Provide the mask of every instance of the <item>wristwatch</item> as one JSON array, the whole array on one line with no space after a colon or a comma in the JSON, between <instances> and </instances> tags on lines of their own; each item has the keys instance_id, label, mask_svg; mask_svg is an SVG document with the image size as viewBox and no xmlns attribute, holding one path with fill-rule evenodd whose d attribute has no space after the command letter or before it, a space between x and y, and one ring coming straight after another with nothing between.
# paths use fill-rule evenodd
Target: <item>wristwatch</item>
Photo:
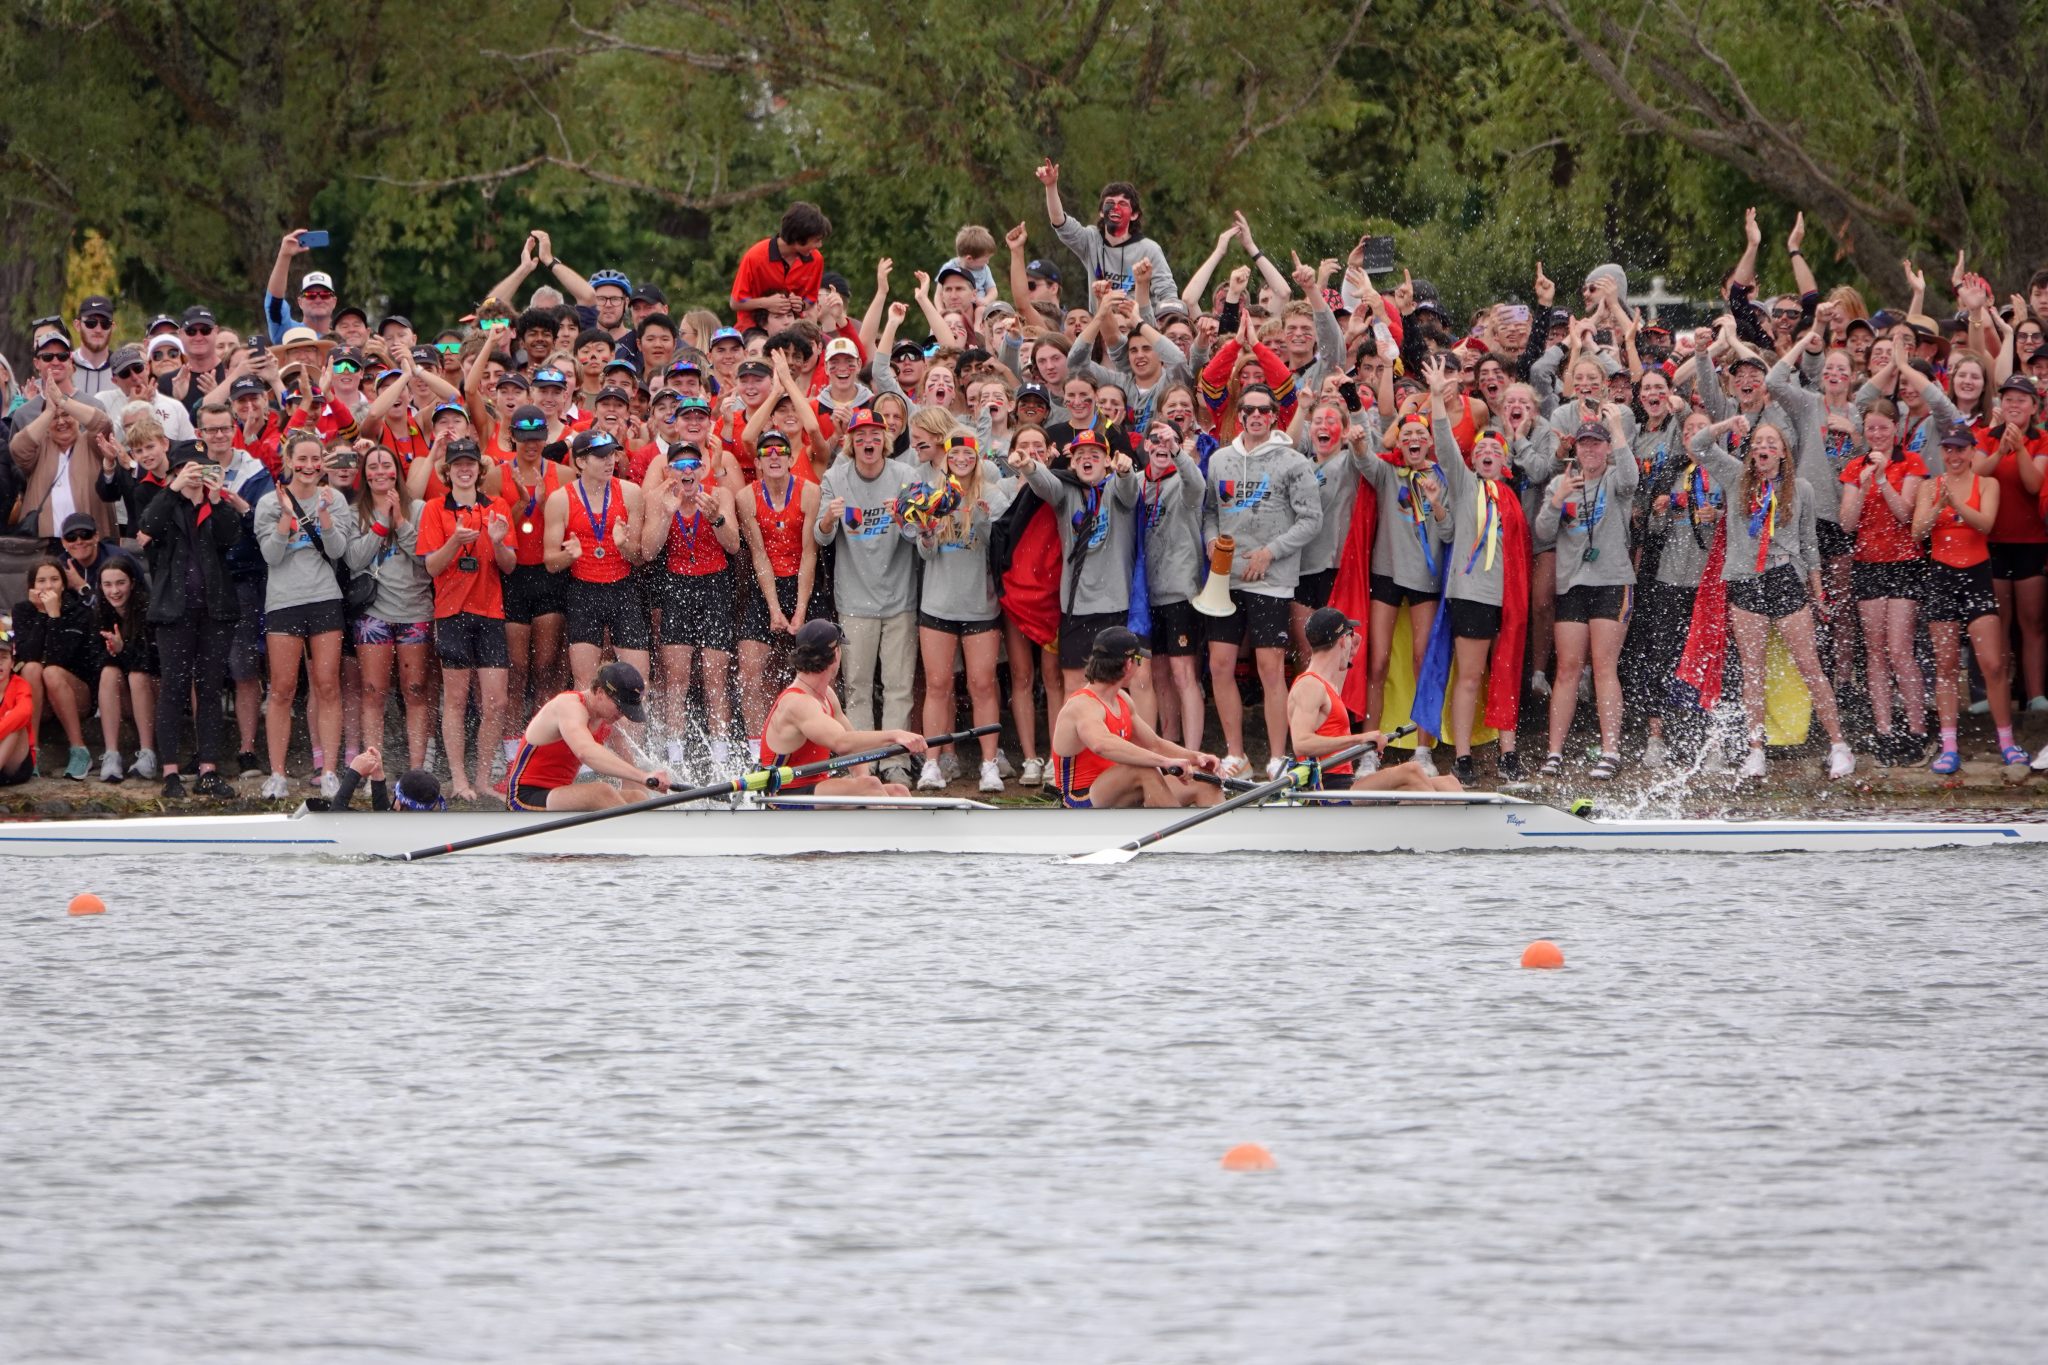
<instances>
[{"instance_id":1,"label":"wristwatch","mask_svg":"<svg viewBox=\"0 0 2048 1365\"><path fill-rule=\"evenodd\" d=\"M727 519L722 514L718 514L710 524L714 530L724 527Z\"/></svg>"}]
</instances>

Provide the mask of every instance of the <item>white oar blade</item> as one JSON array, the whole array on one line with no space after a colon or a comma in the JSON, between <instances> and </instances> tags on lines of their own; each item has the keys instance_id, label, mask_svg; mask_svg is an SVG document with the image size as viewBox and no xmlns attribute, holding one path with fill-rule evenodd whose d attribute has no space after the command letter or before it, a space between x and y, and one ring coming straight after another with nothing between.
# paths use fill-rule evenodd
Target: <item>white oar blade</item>
<instances>
[{"instance_id":1,"label":"white oar blade","mask_svg":"<svg viewBox=\"0 0 2048 1365\"><path fill-rule=\"evenodd\" d=\"M1069 865L1114 865L1128 862L1136 856L1136 850L1119 847L1100 850L1089 854L1072 856L1066 860Z\"/></svg>"}]
</instances>

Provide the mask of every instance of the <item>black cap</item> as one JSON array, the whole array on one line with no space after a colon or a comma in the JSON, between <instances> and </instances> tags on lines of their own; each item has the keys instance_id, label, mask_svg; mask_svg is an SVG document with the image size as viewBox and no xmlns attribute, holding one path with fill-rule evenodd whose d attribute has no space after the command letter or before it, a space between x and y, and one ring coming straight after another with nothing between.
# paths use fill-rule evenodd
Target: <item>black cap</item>
<instances>
[{"instance_id":1,"label":"black cap","mask_svg":"<svg viewBox=\"0 0 2048 1365\"><path fill-rule=\"evenodd\" d=\"M270 390L261 380L251 376L245 376L234 381L229 390L230 400L238 399L247 396L267 396Z\"/></svg>"},{"instance_id":2,"label":"black cap","mask_svg":"<svg viewBox=\"0 0 2048 1365\"><path fill-rule=\"evenodd\" d=\"M1581 424L1576 430L1573 437L1574 441L1595 441L1612 444L1613 434L1610 428L1602 423L1589 421Z\"/></svg>"},{"instance_id":3,"label":"black cap","mask_svg":"<svg viewBox=\"0 0 2048 1365\"><path fill-rule=\"evenodd\" d=\"M190 463L210 464L214 463L202 445L196 440L181 440L170 443L167 459L167 472L172 471L185 464Z\"/></svg>"},{"instance_id":4,"label":"black cap","mask_svg":"<svg viewBox=\"0 0 2048 1365\"><path fill-rule=\"evenodd\" d=\"M642 701L644 682L638 670L629 663L616 661L601 668L596 677L595 688L608 694L628 721L645 724L646 714Z\"/></svg>"},{"instance_id":5,"label":"black cap","mask_svg":"<svg viewBox=\"0 0 2048 1365\"><path fill-rule=\"evenodd\" d=\"M1124 627L1109 627L1099 632L1095 637L1091 646L1091 656L1102 660L1125 660L1143 657L1146 651L1144 641L1135 633Z\"/></svg>"},{"instance_id":6,"label":"black cap","mask_svg":"<svg viewBox=\"0 0 2048 1365\"><path fill-rule=\"evenodd\" d=\"M889 356L892 361L905 358L924 359L926 354L924 345L913 340L903 339L896 342Z\"/></svg>"},{"instance_id":7,"label":"black cap","mask_svg":"<svg viewBox=\"0 0 2048 1365\"><path fill-rule=\"evenodd\" d=\"M773 373L772 368L768 362L758 359L749 359L741 362L735 371L736 375L741 377L757 375L763 377L771 377Z\"/></svg>"},{"instance_id":8,"label":"black cap","mask_svg":"<svg viewBox=\"0 0 2048 1365\"><path fill-rule=\"evenodd\" d=\"M840 294L842 298L851 298L851 285L844 275L838 272L828 270L822 274L820 285L821 289L830 289Z\"/></svg>"},{"instance_id":9,"label":"black cap","mask_svg":"<svg viewBox=\"0 0 2048 1365\"><path fill-rule=\"evenodd\" d=\"M408 330L415 330L410 319L402 315L393 313L387 315L378 321L376 329L380 335L386 328L395 324L402 326Z\"/></svg>"},{"instance_id":10,"label":"black cap","mask_svg":"<svg viewBox=\"0 0 2048 1365\"><path fill-rule=\"evenodd\" d=\"M2041 396L2039 390L2030 377L2016 374L2006 379L1999 387L1999 392L2018 392L2037 399Z\"/></svg>"},{"instance_id":11,"label":"black cap","mask_svg":"<svg viewBox=\"0 0 2048 1365\"><path fill-rule=\"evenodd\" d=\"M1730 363L1729 370L1732 375L1736 370L1746 367L1754 367L1761 370L1768 368L1762 358L1754 352L1744 352L1737 355Z\"/></svg>"},{"instance_id":12,"label":"black cap","mask_svg":"<svg viewBox=\"0 0 2048 1365\"><path fill-rule=\"evenodd\" d=\"M770 430L763 433L756 442L757 450L763 450L772 445L788 450L792 448L792 444L788 436L778 430Z\"/></svg>"},{"instance_id":13,"label":"black cap","mask_svg":"<svg viewBox=\"0 0 2048 1365\"><path fill-rule=\"evenodd\" d=\"M965 267L953 262L949 262L941 267L934 278L934 283L942 282L949 276L957 276L972 283L973 275Z\"/></svg>"},{"instance_id":14,"label":"black cap","mask_svg":"<svg viewBox=\"0 0 2048 1365\"><path fill-rule=\"evenodd\" d=\"M818 672L830 664L833 652L844 639L843 633L835 622L822 618L813 618L798 629L793 637L793 665L798 672Z\"/></svg>"},{"instance_id":15,"label":"black cap","mask_svg":"<svg viewBox=\"0 0 2048 1365\"><path fill-rule=\"evenodd\" d=\"M209 326L217 325L215 316L211 311L203 306L195 305L186 309L182 317L182 326L188 327L201 324Z\"/></svg>"},{"instance_id":16,"label":"black cap","mask_svg":"<svg viewBox=\"0 0 2048 1365\"><path fill-rule=\"evenodd\" d=\"M542 409L535 405L527 404L516 408L511 416L511 429L514 441L544 439L548 430L548 421Z\"/></svg>"},{"instance_id":17,"label":"black cap","mask_svg":"<svg viewBox=\"0 0 2048 1365\"><path fill-rule=\"evenodd\" d=\"M341 363L353 363L360 370L367 365L367 357L361 349L351 346L341 346L334 349L328 357L330 364Z\"/></svg>"},{"instance_id":18,"label":"black cap","mask_svg":"<svg viewBox=\"0 0 2048 1365\"><path fill-rule=\"evenodd\" d=\"M614 384L609 384L599 389L594 398L592 403L598 403L609 400L613 400L630 405L632 398L631 391Z\"/></svg>"},{"instance_id":19,"label":"black cap","mask_svg":"<svg viewBox=\"0 0 2048 1365\"><path fill-rule=\"evenodd\" d=\"M458 460L472 460L481 463L483 459L481 448L473 438L463 437L450 442L446 446L444 452L444 460L451 464Z\"/></svg>"},{"instance_id":20,"label":"black cap","mask_svg":"<svg viewBox=\"0 0 2048 1365\"><path fill-rule=\"evenodd\" d=\"M333 316L335 321L347 316L353 315L359 318L367 325L369 321L369 315L364 307L356 304L347 304L338 308Z\"/></svg>"},{"instance_id":21,"label":"black cap","mask_svg":"<svg viewBox=\"0 0 2048 1365\"><path fill-rule=\"evenodd\" d=\"M402 774L395 785L395 804L399 810L434 809L441 805L442 791L438 777L424 769L411 767Z\"/></svg>"},{"instance_id":22,"label":"black cap","mask_svg":"<svg viewBox=\"0 0 2048 1365\"><path fill-rule=\"evenodd\" d=\"M509 387L529 392L531 386L526 377L515 370L509 370L501 375L497 383L497 388L501 390Z\"/></svg>"},{"instance_id":23,"label":"black cap","mask_svg":"<svg viewBox=\"0 0 2048 1365\"><path fill-rule=\"evenodd\" d=\"M1042 259L1033 259L1027 265L1027 274L1031 277L1052 282L1056 284L1061 282L1060 270L1052 262Z\"/></svg>"},{"instance_id":24,"label":"black cap","mask_svg":"<svg viewBox=\"0 0 2048 1365\"><path fill-rule=\"evenodd\" d=\"M64 519L59 529L60 538L67 537L76 531L90 531L97 532L97 523L89 514L74 512Z\"/></svg>"},{"instance_id":25,"label":"black cap","mask_svg":"<svg viewBox=\"0 0 2048 1365\"><path fill-rule=\"evenodd\" d=\"M629 300L665 306L667 301L665 294L659 287L650 282L643 281L635 285L629 296Z\"/></svg>"},{"instance_id":26,"label":"black cap","mask_svg":"<svg viewBox=\"0 0 2048 1365\"><path fill-rule=\"evenodd\" d=\"M1020 386L1016 392L1013 405L1018 406L1028 400L1034 400L1044 405L1049 413L1053 406L1049 392L1043 385L1035 383L1027 383Z\"/></svg>"},{"instance_id":27,"label":"black cap","mask_svg":"<svg viewBox=\"0 0 2048 1365\"><path fill-rule=\"evenodd\" d=\"M153 337L162 330L167 328L175 331L179 326L178 320L166 314L159 314L152 318L145 331L146 336Z\"/></svg>"},{"instance_id":28,"label":"black cap","mask_svg":"<svg viewBox=\"0 0 2048 1365\"><path fill-rule=\"evenodd\" d=\"M580 458L591 454L614 455L619 451L619 442L606 432L594 430L586 430L577 434L571 443L571 459Z\"/></svg>"},{"instance_id":29,"label":"black cap","mask_svg":"<svg viewBox=\"0 0 2048 1365\"><path fill-rule=\"evenodd\" d=\"M83 300L79 306L77 316L81 319L89 317L104 317L112 320L114 309L111 300L104 296L90 296Z\"/></svg>"},{"instance_id":30,"label":"black cap","mask_svg":"<svg viewBox=\"0 0 2048 1365\"><path fill-rule=\"evenodd\" d=\"M1959 422L1950 426L1941 438L1940 444L1944 447L1953 447L1958 448L1975 447L1978 443L1972 428L1965 423Z\"/></svg>"},{"instance_id":31,"label":"black cap","mask_svg":"<svg viewBox=\"0 0 2048 1365\"><path fill-rule=\"evenodd\" d=\"M1361 623L1348 617L1340 610L1326 606L1313 612L1307 620L1304 630L1306 642L1312 650L1325 649L1357 630Z\"/></svg>"}]
</instances>

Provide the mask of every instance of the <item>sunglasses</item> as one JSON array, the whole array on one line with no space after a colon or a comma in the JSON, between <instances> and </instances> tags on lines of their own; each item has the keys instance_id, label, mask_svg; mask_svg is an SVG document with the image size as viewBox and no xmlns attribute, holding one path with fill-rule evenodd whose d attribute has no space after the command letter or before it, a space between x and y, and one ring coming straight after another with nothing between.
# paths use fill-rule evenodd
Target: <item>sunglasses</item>
<instances>
[{"instance_id":1,"label":"sunglasses","mask_svg":"<svg viewBox=\"0 0 2048 1365\"><path fill-rule=\"evenodd\" d=\"M212 324L191 324L183 327L184 334L188 336L208 336L213 334L216 329Z\"/></svg>"},{"instance_id":2,"label":"sunglasses","mask_svg":"<svg viewBox=\"0 0 2048 1365\"><path fill-rule=\"evenodd\" d=\"M694 474L702 468L702 461L692 458L683 458L671 461L671 468L681 474Z\"/></svg>"},{"instance_id":3,"label":"sunglasses","mask_svg":"<svg viewBox=\"0 0 2048 1365\"><path fill-rule=\"evenodd\" d=\"M507 329L511 326L509 319L487 319L479 321L478 326L480 330L489 331Z\"/></svg>"},{"instance_id":4,"label":"sunglasses","mask_svg":"<svg viewBox=\"0 0 2048 1365\"><path fill-rule=\"evenodd\" d=\"M332 368L335 374L351 374L358 373L361 367L352 360L340 360L333 363Z\"/></svg>"},{"instance_id":5,"label":"sunglasses","mask_svg":"<svg viewBox=\"0 0 2048 1365\"><path fill-rule=\"evenodd\" d=\"M444 355L455 355L460 353L461 347L460 343L452 342L438 342L434 344L434 351Z\"/></svg>"},{"instance_id":6,"label":"sunglasses","mask_svg":"<svg viewBox=\"0 0 2048 1365\"><path fill-rule=\"evenodd\" d=\"M332 299L336 296L332 291L316 288L302 291L302 298L314 300L327 300Z\"/></svg>"},{"instance_id":7,"label":"sunglasses","mask_svg":"<svg viewBox=\"0 0 2048 1365\"><path fill-rule=\"evenodd\" d=\"M98 316L80 318L80 324L82 328L90 328L96 330L109 330L113 327L112 319Z\"/></svg>"},{"instance_id":8,"label":"sunglasses","mask_svg":"<svg viewBox=\"0 0 2048 1365\"><path fill-rule=\"evenodd\" d=\"M1250 406L1241 406L1239 410L1242 415L1269 415L1275 411L1274 407L1263 405L1254 405Z\"/></svg>"},{"instance_id":9,"label":"sunglasses","mask_svg":"<svg viewBox=\"0 0 2048 1365\"><path fill-rule=\"evenodd\" d=\"M1772 311L1773 320L1790 321L1797 321L1802 315L1801 311L1796 309L1778 309Z\"/></svg>"},{"instance_id":10,"label":"sunglasses","mask_svg":"<svg viewBox=\"0 0 2048 1365\"><path fill-rule=\"evenodd\" d=\"M165 361L181 362L182 356L175 348L164 347L153 351L150 355L150 359L153 363Z\"/></svg>"},{"instance_id":11,"label":"sunglasses","mask_svg":"<svg viewBox=\"0 0 2048 1365\"><path fill-rule=\"evenodd\" d=\"M69 360L71 354L67 351L61 352L36 353L35 360L44 363L55 363Z\"/></svg>"},{"instance_id":12,"label":"sunglasses","mask_svg":"<svg viewBox=\"0 0 2048 1365\"><path fill-rule=\"evenodd\" d=\"M120 379L132 378L145 373L145 367L137 364L115 371L115 378Z\"/></svg>"},{"instance_id":13,"label":"sunglasses","mask_svg":"<svg viewBox=\"0 0 2048 1365\"><path fill-rule=\"evenodd\" d=\"M65 534L61 539L66 543L83 543L97 539L97 531L78 531Z\"/></svg>"}]
</instances>

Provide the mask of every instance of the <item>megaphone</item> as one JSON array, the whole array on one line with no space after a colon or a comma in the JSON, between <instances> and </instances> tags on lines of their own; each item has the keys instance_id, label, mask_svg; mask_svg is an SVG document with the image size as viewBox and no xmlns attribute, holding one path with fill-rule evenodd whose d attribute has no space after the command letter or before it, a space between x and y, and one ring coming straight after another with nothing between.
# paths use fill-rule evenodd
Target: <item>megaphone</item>
<instances>
[{"instance_id":1,"label":"megaphone","mask_svg":"<svg viewBox=\"0 0 2048 1365\"><path fill-rule=\"evenodd\" d=\"M1209 577L1202 589L1190 602L1197 611L1212 617L1227 617L1237 610L1230 596L1231 571L1234 555L1234 538L1228 535L1221 535L1216 540L1212 551Z\"/></svg>"}]
</instances>

